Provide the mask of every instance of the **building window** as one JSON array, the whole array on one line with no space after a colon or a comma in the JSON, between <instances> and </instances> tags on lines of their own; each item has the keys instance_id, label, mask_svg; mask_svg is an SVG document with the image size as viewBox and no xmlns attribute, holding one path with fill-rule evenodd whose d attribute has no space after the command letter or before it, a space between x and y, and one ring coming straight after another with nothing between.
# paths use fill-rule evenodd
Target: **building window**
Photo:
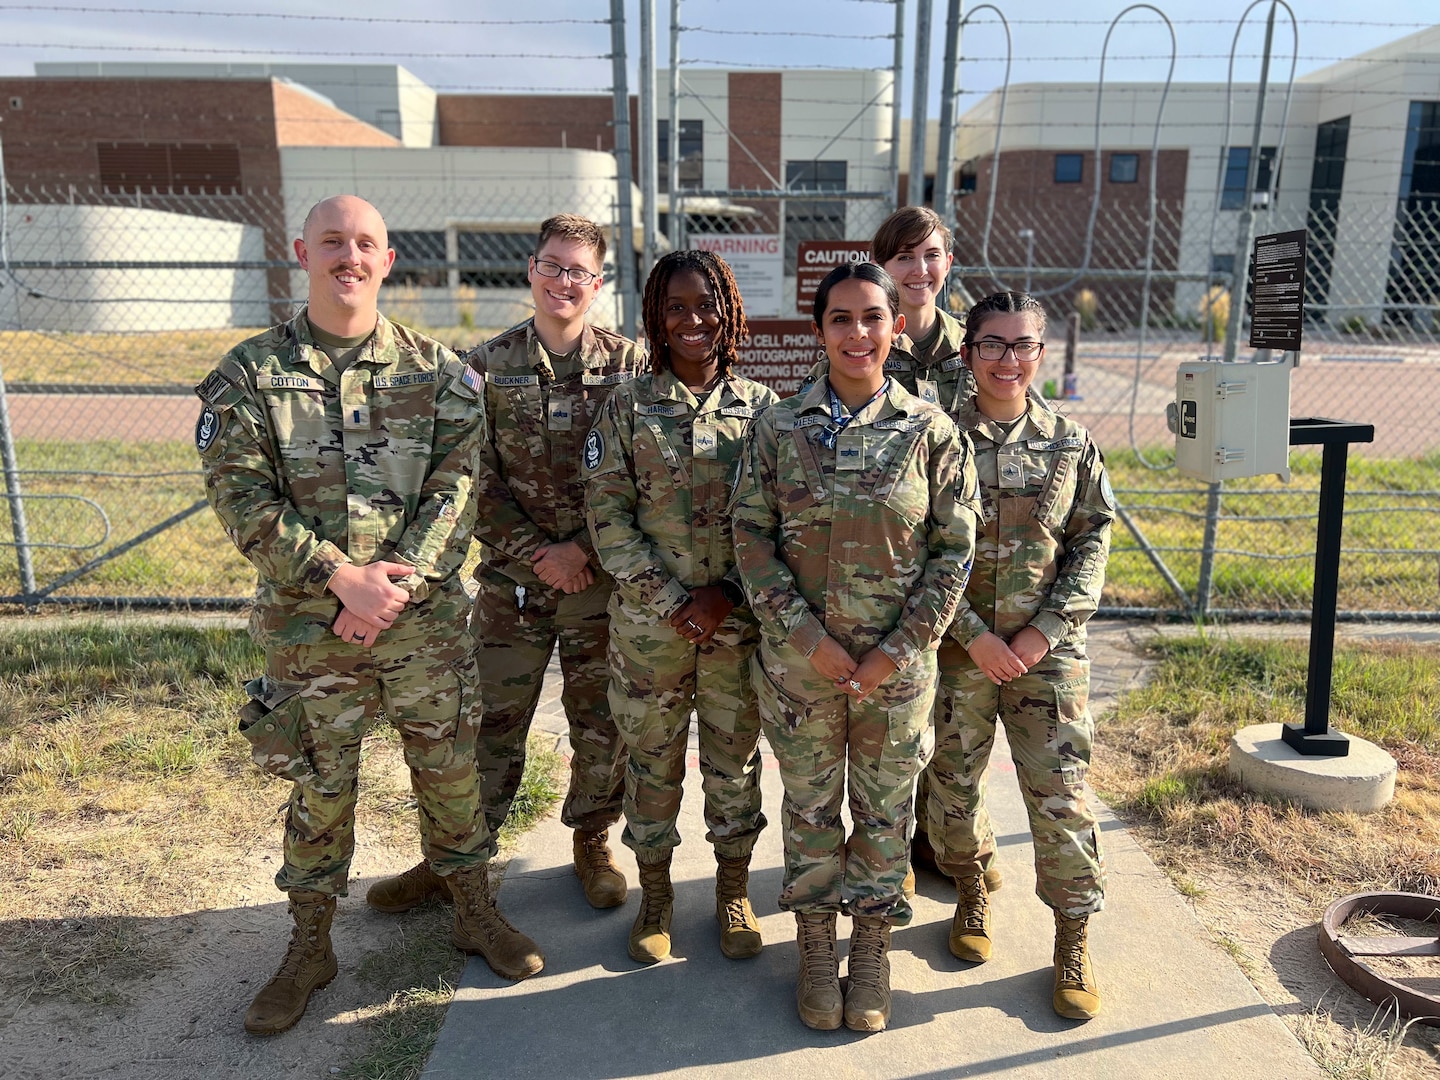
<instances>
[{"instance_id":1,"label":"building window","mask_svg":"<svg viewBox=\"0 0 1440 1080\"><path fill-rule=\"evenodd\" d=\"M457 253L460 284L486 288L527 288L528 260L534 249L536 228L522 232L461 231L457 233Z\"/></svg>"},{"instance_id":2,"label":"building window","mask_svg":"<svg viewBox=\"0 0 1440 1080\"><path fill-rule=\"evenodd\" d=\"M1235 254L1217 254L1211 255L1210 273L1213 277L1233 279L1235 264Z\"/></svg>"},{"instance_id":3,"label":"building window","mask_svg":"<svg viewBox=\"0 0 1440 1080\"><path fill-rule=\"evenodd\" d=\"M784 201L785 223L785 273L796 273L798 246L801 240L846 239L846 208L844 200L791 200ZM786 163L786 185L789 190L825 192L846 190L848 180L847 161L790 161Z\"/></svg>"},{"instance_id":4,"label":"building window","mask_svg":"<svg viewBox=\"0 0 1440 1080\"><path fill-rule=\"evenodd\" d=\"M110 142L97 144L98 170L102 187L114 193L228 195L241 193L241 174L238 146L234 144L154 144L138 142Z\"/></svg>"},{"instance_id":5,"label":"building window","mask_svg":"<svg viewBox=\"0 0 1440 1080\"><path fill-rule=\"evenodd\" d=\"M1138 177L1139 155L1134 153L1116 153L1111 155L1109 165L1109 183L1137 183Z\"/></svg>"},{"instance_id":6,"label":"building window","mask_svg":"<svg viewBox=\"0 0 1440 1080\"><path fill-rule=\"evenodd\" d=\"M1237 210L1245 207L1245 183L1250 161L1250 146L1235 146L1228 148L1220 206L1221 210ZM1271 185L1272 172L1277 148L1270 146L1261 148L1254 189L1255 193L1268 192Z\"/></svg>"},{"instance_id":7,"label":"building window","mask_svg":"<svg viewBox=\"0 0 1440 1080\"><path fill-rule=\"evenodd\" d=\"M1310 319L1324 319L1329 298L1335 245L1348 144L1350 121L1348 116L1318 124L1306 227L1308 231L1305 312Z\"/></svg>"},{"instance_id":8,"label":"building window","mask_svg":"<svg viewBox=\"0 0 1440 1080\"><path fill-rule=\"evenodd\" d=\"M1059 153L1054 156L1054 183L1081 183L1083 178L1083 155L1076 153Z\"/></svg>"},{"instance_id":9,"label":"building window","mask_svg":"<svg viewBox=\"0 0 1440 1080\"><path fill-rule=\"evenodd\" d=\"M1434 223L1440 208L1440 101L1411 101L1409 109L1386 292L1386 321L1424 325L1430 323L1436 296L1440 296L1440 241Z\"/></svg>"},{"instance_id":10,"label":"building window","mask_svg":"<svg viewBox=\"0 0 1440 1080\"><path fill-rule=\"evenodd\" d=\"M678 139L679 147L679 189L703 189L703 120L682 120L680 122ZM669 179L669 120L657 120L657 180L659 193L666 193L670 190Z\"/></svg>"},{"instance_id":11,"label":"building window","mask_svg":"<svg viewBox=\"0 0 1440 1080\"><path fill-rule=\"evenodd\" d=\"M957 197L962 197L976 192L978 187L978 176L973 166L962 166L959 175L957 190Z\"/></svg>"},{"instance_id":12,"label":"building window","mask_svg":"<svg viewBox=\"0 0 1440 1080\"><path fill-rule=\"evenodd\" d=\"M445 231L394 230L389 233L390 246L396 251L395 265L387 280L390 284L403 284L430 287L445 287L447 265Z\"/></svg>"}]
</instances>

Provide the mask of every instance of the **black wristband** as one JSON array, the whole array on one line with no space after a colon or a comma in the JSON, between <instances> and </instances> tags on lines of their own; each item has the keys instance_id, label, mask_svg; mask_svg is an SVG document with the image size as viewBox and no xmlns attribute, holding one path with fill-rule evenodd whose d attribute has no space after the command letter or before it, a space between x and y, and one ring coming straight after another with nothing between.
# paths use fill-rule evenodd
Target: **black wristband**
<instances>
[{"instance_id":1,"label":"black wristband","mask_svg":"<svg viewBox=\"0 0 1440 1080\"><path fill-rule=\"evenodd\" d=\"M745 603L745 595L740 586L730 579L723 579L718 586L726 599L735 608Z\"/></svg>"}]
</instances>

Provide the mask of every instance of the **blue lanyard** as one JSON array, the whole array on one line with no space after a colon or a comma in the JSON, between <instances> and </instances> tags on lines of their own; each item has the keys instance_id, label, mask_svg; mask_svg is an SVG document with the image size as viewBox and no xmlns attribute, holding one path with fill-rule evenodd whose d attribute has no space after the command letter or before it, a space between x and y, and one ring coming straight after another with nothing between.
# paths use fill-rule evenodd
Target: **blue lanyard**
<instances>
[{"instance_id":1,"label":"blue lanyard","mask_svg":"<svg viewBox=\"0 0 1440 1080\"><path fill-rule=\"evenodd\" d=\"M832 422L821 431L817 438L821 445L830 450L834 450L837 446L839 434L845 430L857 415L866 409L885 393L890 380L887 375L878 390L863 404L847 416L843 404L832 388L827 386Z\"/></svg>"}]
</instances>

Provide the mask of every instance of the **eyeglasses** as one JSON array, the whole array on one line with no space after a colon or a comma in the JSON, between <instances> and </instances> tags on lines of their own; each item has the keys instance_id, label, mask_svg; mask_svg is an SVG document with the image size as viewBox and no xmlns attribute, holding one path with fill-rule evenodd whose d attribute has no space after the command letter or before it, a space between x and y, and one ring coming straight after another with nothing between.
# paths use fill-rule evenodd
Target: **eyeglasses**
<instances>
[{"instance_id":1,"label":"eyeglasses","mask_svg":"<svg viewBox=\"0 0 1440 1080\"><path fill-rule=\"evenodd\" d=\"M1033 363L1039 361L1043 353L1045 343L1033 341L1005 342L990 340L983 340L970 343L980 358L987 361L998 361L1003 359L1007 351L1011 352L1018 363Z\"/></svg>"},{"instance_id":2,"label":"eyeglasses","mask_svg":"<svg viewBox=\"0 0 1440 1080\"><path fill-rule=\"evenodd\" d=\"M565 275L571 283L581 286L589 285L601 275L580 267L565 267L552 261L537 259L532 256L533 267L543 277L555 279Z\"/></svg>"}]
</instances>

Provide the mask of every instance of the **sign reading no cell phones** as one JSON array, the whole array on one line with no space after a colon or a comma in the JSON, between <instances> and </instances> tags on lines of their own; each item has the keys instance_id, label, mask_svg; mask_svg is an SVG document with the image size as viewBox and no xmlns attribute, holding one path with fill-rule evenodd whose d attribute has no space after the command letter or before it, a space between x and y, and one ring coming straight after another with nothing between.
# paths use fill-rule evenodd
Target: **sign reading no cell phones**
<instances>
[{"instance_id":1,"label":"sign reading no cell phones","mask_svg":"<svg viewBox=\"0 0 1440 1080\"><path fill-rule=\"evenodd\" d=\"M1306 229L1256 237L1250 265L1252 308L1249 347L1296 351L1301 349L1307 238Z\"/></svg>"}]
</instances>

